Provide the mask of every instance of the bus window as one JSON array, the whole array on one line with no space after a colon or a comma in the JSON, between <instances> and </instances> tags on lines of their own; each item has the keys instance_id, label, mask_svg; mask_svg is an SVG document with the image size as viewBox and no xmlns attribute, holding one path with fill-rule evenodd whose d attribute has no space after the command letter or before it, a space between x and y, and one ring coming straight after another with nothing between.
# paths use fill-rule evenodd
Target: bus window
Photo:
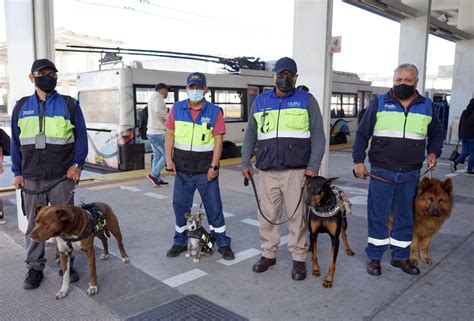
<instances>
[{"instance_id":1,"label":"bus window","mask_svg":"<svg viewBox=\"0 0 474 321\"><path fill-rule=\"evenodd\" d=\"M331 117L334 118L352 117L356 117L357 113L357 95L348 93L333 93L331 97Z\"/></svg>"},{"instance_id":2,"label":"bus window","mask_svg":"<svg viewBox=\"0 0 474 321\"><path fill-rule=\"evenodd\" d=\"M223 109L224 113L225 122L244 121L245 119L243 105L243 90L231 89L214 89L214 103Z\"/></svg>"},{"instance_id":3,"label":"bus window","mask_svg":"<svg viewBox=\"0 0 474 321\"><path fill-rule=\"evenodd\" d=\"M119 91L117 90L101 90L97 91L85 91L81 92L79 97L82 111L86 122L111 123L119 123L119 111L121 105Z\"/></svg>"}]
</instances>

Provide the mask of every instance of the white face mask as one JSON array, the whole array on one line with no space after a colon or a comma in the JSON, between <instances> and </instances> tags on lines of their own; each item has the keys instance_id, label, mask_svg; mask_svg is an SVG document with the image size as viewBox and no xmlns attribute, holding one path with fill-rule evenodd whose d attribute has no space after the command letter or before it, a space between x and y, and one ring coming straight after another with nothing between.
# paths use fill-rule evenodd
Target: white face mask
<instances>
[{"instance_id":1,"label":"white face mask","mask_svg":"<svg viewBox=\"0 0 474 321\"><path fill-rule=\"evenodd\" d=\"M196 103L202 101L204 98L204 90L200 89L187 89L187 91L188 97L190 101Z\"/></svg>"}]
</instances>

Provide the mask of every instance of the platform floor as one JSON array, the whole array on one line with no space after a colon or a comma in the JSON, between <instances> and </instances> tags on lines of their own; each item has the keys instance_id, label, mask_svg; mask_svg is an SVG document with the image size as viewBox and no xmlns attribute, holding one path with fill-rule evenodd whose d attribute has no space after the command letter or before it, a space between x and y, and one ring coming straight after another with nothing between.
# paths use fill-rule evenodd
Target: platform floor
<instances>
[{"instance_id":1,"label":"platform floor","mask_svg":"<svg viewBox=\"0 0 474 321\"><path fill-rule=\"evenodd\" d=\"M69 296L62 300L55 300L55 294L60 288L61 280L54 265L55 248L51 243L47 247L48 265L41 288L31 291L23 291L22 284L26 271L23 261L25 257L24 237L16 226L16 207L14 194L4 184L2 196L5 204L7 225L0 225L0 320L124 320L192 293L251 320L474 320L474 274L472 270L474 263L474 177L465 176L462 168L455 173L450 173L447 159L442 157L433 176L442 179L453 178L456 204L452 216L434 238L431 246L432 266L420 263L421 275L410 276L391 266L388 252L382 262L382 276L374 277L366 274L366 259L364 250L367 240L366 199L368 182L352 178L351 150L347 148L330 151L330 176L340 177L335 183L348 194L353 204L353 215L349 217L348 238L356 256L350 257L340 250L333 288L322 288L322 277L316 278L309 273L306 281L291 281L291 257L286 246L288 239L286 225L281 230L281 245L276 264L263 274L252 273L252 265L260 256L256 205L251 187L244 187L238 164L224 162L219 176L227 229L236 257L234 261L223 261L219 252L196 263L183 255L172 259L165 257L166 250L171 246L174 227L172 204L173 178L166 175L162 178L170 182L170 186L155 188L145 178L146 171L107 175L87 174L88 179L80 183L76 195L76 203L82 199L86 202L99 201L109 203L114 209L119 219L126 249L132 261L127 266L115 257L97 263L99 293L91 298L86 295L86 259L82 253L76 253L76 267L82 279L72 286ZM319 260L323 274L327 271L330 251L330 239L321 234L318 245ZM119 254L114 242L110 241L112 254ZM194 209L199 206L200 200L196 193ZM96 242L98 258L100 254L100 242ZM449 145L443 155L450 155ZM309 272L310 259L308 255L307 265Z\"/></svg>"}]
</instances>

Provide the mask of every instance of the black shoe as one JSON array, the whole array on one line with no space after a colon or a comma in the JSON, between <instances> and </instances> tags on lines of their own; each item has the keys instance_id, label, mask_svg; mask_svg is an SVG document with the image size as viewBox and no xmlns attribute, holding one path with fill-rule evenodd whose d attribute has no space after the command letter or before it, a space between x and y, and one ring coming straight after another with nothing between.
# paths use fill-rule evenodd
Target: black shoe
<instances>
[{"instance_id":1,"label":"black shoe","mask_svg":"<svg viewBox=\"0 0 474 321\"><path fill-rule=\"evenodd\" d=\"M468 176L474 176L474 171L467 171L466 174Z\"/></svg>"},{"instance_id":2,"label":"black shoe","mask_svg":"<svg viewBox=\"0 0 474 321\"><path fill-rule=\"evenodd\" d=\"M80 277L76 270L72 267L70 269L70 282L73 283L74 283L80 280ZM58 273L61 277L63 276L63 272L61 268L58 272Z\"/></svg>"},{"instance_id":3,"label":"black shoe","mask_svg":"<svg viewBox=\"0 0 474 321\"><path fill-rule=\"evenodd\" d=\"M235 256L230 246L223 246L218 249L218 252L221 253L224 260L231 260L235 259Z\"/></svg>"},{"instance_id":4,"label":"black shoe","mask_svg":"<svg viewBox=\"0 0 474 321\"><path fill-rule=\"evenodd\" d=\"M182 246L174 244L167 252L166 255L168 257L175 257L179 256L179 255L187 250L187 246Z\"/></svg>"},{"instance_id":5,"label":"black shoe","mask_svg":"<svg viewBox=\"0 0 474 321\"><path fill-rule=\"evenodd\" d=\"M291 276L293 280L304 280L306 277L306 262L294 261L293 262L293 267L292 271Z\"/></svg>"},{"instance_id":6,"label":"black shoe","mask_svg":"<svg viewBox=\"0 0 474 321\"><path fill-rule=\"evenodd\" d=\"M454 161L450 161L450 171L454 173L455 172L457 171L457 165Z\"/></svg>"},{"instance_id":7,"label":"black shoe","mask_svg":"<svg viewBox=\"0 0 474 321\"><path fill-rule=\"evenodd\" d=\"M26 275L23 286L25 290L30 290L35 289L39 287L41 282L44 277L43 271L36 270L32 268L30 269L29 269Z\"/></svg>"},{"instance_id":8,"label":"black shoe","mask_svg":"<svg viewBox=\"0 0 474 321\"><path fill-rule=\"evenodd\" d=\"M367 272L368 274L377 276L381 275L381 269L380 260L369 260L367 263Z\"/></svg>"},{"instance_id":9,"label":"black shoe","mask_svg":"<svg viewBox=\"0 0 474 321\"><path fill-rule=\"evenodd\" d=\"M153 184L151 185L153 185L157 187L161 186L160 185L159 182L156 177L155 177L150 174L145 177Z\"/></svg>"},{"instance_id":10,"label":"black shoe","mask_svg":"<svg viewBox=\"0 0 474 321\"><path fill-rule=\"evenodd\" d=\"M170 184L168 182L164 181L161 179L158 181L158 184L161 186Z\"/></svg>"},{"instance_id":11,"label":"black shoe","mask_svg":"<svg viewBox=\"0 0 474 321\"><path fill-rule=\"evenodd\" d=\"M271 266L275 265L276 263L276 258L271 259L263 256L253 265L252 270L252 271L256 273L260 273L264 272Z\"/></svg>"},{"instance_id":12,"label":"black shoe","mask_svg":"<svg viewBox=\"0 0 474 321\"><path fill-rule=\"evenodd\" d=\"M411 275L416 275L420 274L420 271L417 266L413 264L410 260L391 260L391 265L398 268L401 268L403 272L404 272Z\"/></svg>"}]
</instances>

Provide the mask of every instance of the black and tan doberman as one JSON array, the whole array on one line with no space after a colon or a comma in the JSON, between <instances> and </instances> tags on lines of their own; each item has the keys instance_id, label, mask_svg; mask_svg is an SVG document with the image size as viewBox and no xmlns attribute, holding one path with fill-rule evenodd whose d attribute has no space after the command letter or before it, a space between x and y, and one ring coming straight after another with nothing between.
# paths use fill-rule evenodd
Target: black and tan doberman
<instances>
[{"instance_id":1,"label":"black and tan doberman","mask_svg":"<svg viewBox=\"0 0 474 321\"><path fill-rule=\"evenodd\" d=\"M306 183L306 197L305 202L308 207L308 215L310 239L310 250L312 254L312 274L318 278L321 274L317 256L317 239L319 233L328 233L331 239L332 244L331 259L328 273L324 280L322 285L327 288L332 287L334 277L339 246L339 237L342 230L342 237L345 251L347 255L353 256L354 254L348 243L346 231L347 229L347 221L346 216L350 210L350 204L342 192L336 187L331 185L336 178L331 178L327 179L321 176L308 177Z\"/></svg>"}]
</instances>

